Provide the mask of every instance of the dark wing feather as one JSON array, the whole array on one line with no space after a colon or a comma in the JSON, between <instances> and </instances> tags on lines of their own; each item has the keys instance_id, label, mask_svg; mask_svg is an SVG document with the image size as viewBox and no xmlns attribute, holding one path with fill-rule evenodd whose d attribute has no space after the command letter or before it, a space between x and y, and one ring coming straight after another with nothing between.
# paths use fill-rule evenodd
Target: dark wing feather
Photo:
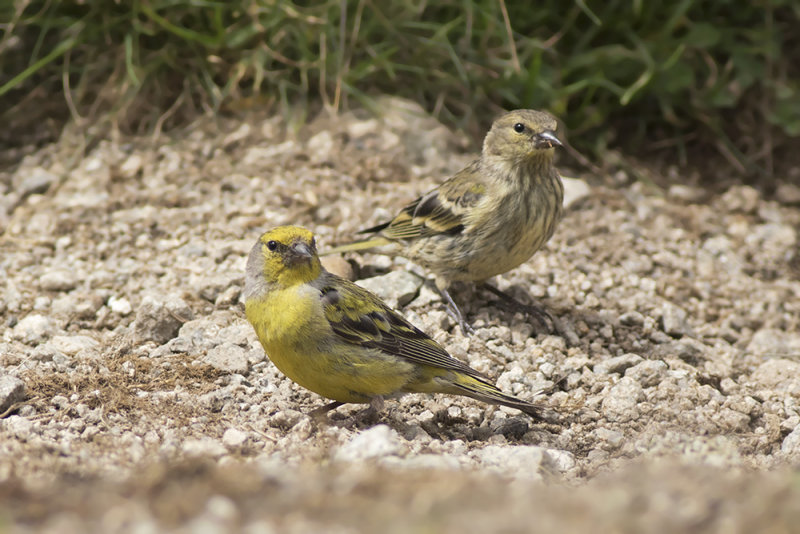
<instances>
[{"instance_id":1,"label":"dark wing feather","mask_svg":"<svg viewBox=\"0 0 800 534\"><path fill-rule=\"evenodd\" d=\"M321 289L321 298L326 317L334 333L344 341L367 348L377 349L389 354L403 358L413 363L427 365L462 372L487 383L492 384L486 377L466 364L452 357L441 346L386 305L372 293L346 280L325 272Z\"/></svg>"},{"instance_id":2,"label":"dark wing feather","mask_svg":"<svg viewBox=\"0 0 800 534\"><path fill-rule=\"evenodd\" d=\"M363 231L360 233L378 232L382 231L384 236L391 239L411 239L439 234L456 235L465 229L465 214L481 200L486 193L485 186L478 180L480 176L479 164L477 160L436 189L429 192L408 205L391 221Z\"/></svg>"}]
</instances>

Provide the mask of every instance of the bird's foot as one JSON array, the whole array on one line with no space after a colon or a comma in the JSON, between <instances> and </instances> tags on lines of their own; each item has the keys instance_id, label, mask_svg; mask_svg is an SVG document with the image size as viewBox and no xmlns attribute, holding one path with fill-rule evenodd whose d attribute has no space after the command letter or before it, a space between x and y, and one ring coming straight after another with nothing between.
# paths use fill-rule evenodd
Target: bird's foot
<instances>
[{"instance_id":1,"label":"bird's foot","mask_svg":"<svg viewBox=\"0 0 800 534\"><path fill-rule=\"evenodd\" d=\"M384 397L379 395L371 398L366 409L362 410L355 414L349 419L350 425L361 426L365 425L370 426L378 422L384 409Z\"/></svg>"},{"instance_id":2,"label":"bird's foot","mask_svg":"<svg viewBox=\"0 0 800 534\"><path fill-rule=\"evenodd\" d=\"M383 412L384 408L384 399L382 395L377 395L372 397L370 401L370 409L377 413Z\"/></svg>"},{"instance_id":3,"label":"bird's foot","mask_svg":"<svg viewBox=\"0 0 800 534\"><path fill-rule=\"evenodd\" d=\"M532 304L525 304L520 302L510 295L487 283L483 283L483 287L500 298L508 307L511 311L522 313L534 319L543 329L536 331L550 334L557 333L557 321L549 311L543 306Z\"/></svg>"},{"instance_id":4,"label":"bird's foot","mask_svg":"<svg viewBox=\"0 0 800 534\"><path fill-rule=\"evenodd\" d=\"M338 401L334 401L323 406L310 411L307 415L317 422L323 421L327 421L327 413L343 405L344 403Z\"/></svg>"},{"instance_id":5,"label":"bird's foot","mask_svg":"<svg viewBox=\"0 0 800 534\"><path fill-rule=\"evenodd\" d=\"M458 324L463 335L467 337L475 333L474 329L466 322L459 308L446 289L440 289L439 290L446 302L446 309L451 318Z\"/></svg>"}]
</instances>

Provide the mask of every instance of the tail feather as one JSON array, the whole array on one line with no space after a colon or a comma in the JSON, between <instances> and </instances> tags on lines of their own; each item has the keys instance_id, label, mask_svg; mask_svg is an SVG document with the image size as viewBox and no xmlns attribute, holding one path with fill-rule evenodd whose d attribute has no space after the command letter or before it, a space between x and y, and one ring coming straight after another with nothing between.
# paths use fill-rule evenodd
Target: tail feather
<instances>
[{"instance_id":1,"label":"tail feather","mask_svg":"<svg viewBox=\"0 0 800 534\"><path fill-rule=\"evenodd\" d=\"M356 233L360 234L365 234L376 233L381 231L389 227L392 221L388 221L383 223L382 223L373 227L361 230Z\"/></svg>"},{"instance_id":2,"label":"tail feather","mask_svg":"<svg viewBox=\"0 0 800 534\"><path fill-rule=\"evenodd\" d=\"M548 421L553 418L545 414L548 410L544 407L517 398L502 392L492 384L471 377L466 380L459 380L451 385L459 389L462 394L483 402L505 406L519 410L536 420L543 421Z\"/></svg>"},{"instance_id":3,"label":"tail feather","mask_svg":"<svg viewBox=\"0 0 800 534\"><path fill-rule=\"evenodd\" d=\"M390 244L392 241L383 237L376 237L364 240L348 243L334 247L319 254L321 256L366 250Z\"/></svg>"}]
</instances>

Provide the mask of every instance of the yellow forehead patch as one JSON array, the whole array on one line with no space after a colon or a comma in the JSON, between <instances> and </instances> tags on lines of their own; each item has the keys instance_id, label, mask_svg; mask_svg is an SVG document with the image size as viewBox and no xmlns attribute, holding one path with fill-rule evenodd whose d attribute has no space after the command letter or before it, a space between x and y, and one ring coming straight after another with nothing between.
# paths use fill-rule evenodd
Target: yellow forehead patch
<instances>
[{"instance_id":1,"label":"yellow forehead patch","mask_svg":"<svg viewBox=\"0 0 800 534\"><path fill-rule=\"evenodd\" d=\"M309 244L311 243L314 237L313 233L305 228L294 226L281 226L264 233L260 238L261 243L267 243L270 241L276 241L283 244L288 244L296 241L300 241Z\"/></svg>"}]
</instances>

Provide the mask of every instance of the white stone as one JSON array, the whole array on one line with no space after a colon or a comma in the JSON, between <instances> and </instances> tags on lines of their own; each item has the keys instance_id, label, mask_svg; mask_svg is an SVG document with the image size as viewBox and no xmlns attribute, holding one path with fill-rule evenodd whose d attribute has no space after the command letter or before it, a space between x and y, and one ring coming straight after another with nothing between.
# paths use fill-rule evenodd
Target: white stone
<instances>
[{"instance_id":1,"label":"white stone","mask_svg":"<svg viewBox=\"0 0 800 534\"><path fill-rule=\"evenodd\" d=\"M63 335L53 336L51 342L52 346L57 350L66 355L71 356L83 353L95 353L100 349L100 344L97 340L85 335L75 335L71 336Z\"/></svg>"},{"instance_id":2,"label":"white stone","mask_svg":"<svg viewBox=\"0 0 800 534\"><path fill-rule=\"evenodd\" d=\"M490 445L484 448L471 451L470 456L477 461L484 468L506 476L523 479L536 480L543 480L547 477L558 473L559 470L546 448L535 446L508 446Z\"/></svg>"},{"instance_id":3,"label":"white stone","mask_svg":"<svg viewBox=\"0 0 800 534\"><path fill-rule=\"evenodd\" d=\"M23 197L34 194L42 194L46 192L52 184L58 180L57 175L42 167L35 167L31 169L21 169L14 177L13 181L16 191Z\"/></svg>"},{"instance_id":4,"label":"white stone","mask_svg":"<svg viewBox=\"0 0 800 534\"><path fill-rule=\"evenodd\" d=\"M57 268L46 272L39 278L40 287L44 290L49 291L67 291L75 288L78 282L78 281L75 271L71 270Z\"/></svg>"},{"instance_id":5,"label":"white stone","mask_svg":"<svg viewBox=\"0 0 800 534\"><path fill-rule=\"evenodd\" d=\"M662 307L662 320L664 332L672 336L678 336L690 334L691 330L688 320L687 312L678 306L670 303L665 303Z\"/></svg>"},{"instance_id":6,"label":"white stone","mask_svg":"<svg viewBox=\"0 0 800 534\"><path fill-rule=\"evenodd\" d=\"M794 430L785 437L781 445L781 453L796 460L800 460L800 424L794 428Z\"/></svg>"},{"instance_id":7,"label":"white stone","mask_svg":"<svg viewBox=\"0 0 800 534\"><path fill-rule=\"evenodd\" d=\"M626 370L625 376L633 379L640 383L644 387L649 387L657 385L665 376L668 368L667 364L663 361L659 360L646 360Z\"/></svg>"},{"instance_id":8,"label":"white stone","mask_svg":"<svg viewBox=\"0 0 800 534\"><path fill-rule=\"evenodd\" d=\"M39 314L31 314L20 320L13 330L13 337L26 343L38 343L43 341L51 335L53 331L53 323L50 318Z\"/></svg>"},{"instance_id":9,"label":"white stone","mask_svg":"<svg viewBox=\"0 0 800 534\"><path fill-rule=\"evenodd\" d=\"M800 354L800 333L786 331L777 329L766 328L757 331L753 336L747 347L747 351L757 356L765 359Z\"/></svg>"},{"instance_id":10,"label":"white stone","mask_svg":"<svg viewBox=\"0 0 800 534\"><path fill-rule=\"evenodd\" d=\"M603 427L599 427L592 432L597 441L601 442L601 445L606 444L604 448L612 450L617 448L622 444L624 437L622 433L616 430Z\"/></svg>"},{"instance_id":11,"label":"white stone","mask_svg":"<svg viewBox=\"0 0 800 534\"><path fill-rule=\"evenodd\" d=\"M223 444L218 440L209 437L199 438L200 439L195 438L187 439L183 444L182 449L185 455L196 457L219 457L227 453L227 451Z\"/></svg>"},{"instance_id":12,"label":"white stone","mask_svg":"<svg viewBox=\"0 0 800 534\"><path fill-rule=\"evenodd\" d=\"M109 297L107 305L111 311L119 314L124 316L130 314L132 311L132 307L130 303L126 298L113 296Z\"/></svg>"},{"instance_id":13,"label":"white stone","mask_svg":"<svg viewBox=\"0 0 800 534\"><path fill-rule=\"evenodd\" d=\"M390 307L395 308L406 305L414 299L418 293L423 280L417 276L405 270L396 270L380 276L359 280L357 284L375 294L387 303Z\"/></svg>"},{"instance_id":14,"label":"white stone","mask_svg":"<svg viewBox=\"0 0 800 534\"><path fill-rule=\"evenodd\" d=\"M634 366L643 361L642 357L633 353L629 353L614 357L601 361L594 365L593 370L594 374L605 375L615 373L622 373L627 369Z\"/></svg>"},{"instance_id":15,"label":"white stone","mask_svg":"<svg viewBox=\"0 0 800 534\"><path fill-rule=\"evenodd\" d=\"M170 295L163 297L152 295L146 295L137 310L133 332L134 342L154 341L159 344L164 343L175 337L183 324L193 319L193 312L186 302L178 296Z\"/></svg>"},{"instance_id":16,"label":"white stone","mask_svg":"<svg viewBox=\"0 0 800 534\"><path fill-rule=\"evenodd\" d=\"M557 449L547 449L547 454L551 458L556 469L563 473L575 468L577 463L575 457L571 452Z\"/></svg>"},{"instance_id":17,"label":"white stone","mask_svg":"<svg viewBox=\"0 0 800 534\"><path fill-rule=\"evenodd\" d=\"M10 434L20 439L26 439L31 435L33 428L33 423L29 420L18 415L12 415L2 420L3 428Z\"/></svg>"},{"instance_id":18,"label":"white stone","mask_svg":"<svg viewBox=\"0 0 800 534\"><path fill-rule=\"evenodd\" d=\"M2 413L15 403L24 399L26 391L26 385L22 380L15 376L8 375L0 376L0 413Z\"/></svg>"},{"instance_id":19,"label":"white stone","mask_svg":"<svg viewBox=\"0 0 800 534\"><path fill-rule=\"evenodd\" d=\"M800 186L789 183L783 183L778 186L775 193L775 196L778 201L785 204L800 204Z\"/></svg>"},{"instance_id":20,"label":"white stone","mask_svg":"<svg viewBox=\"0 0 800 534\"><path fill-rule=\"evenodd\" d=\"M609 421L620 422L624 422L633 420L639 418L639 412L637 406L638 402L644 398L642 386L638 382L631 378L626 376L619 380L619 382L612 387L602 403L602 412Z\"/></svg>"},{"instance_id":21,"label":"white stone","mask_svg":"<svg viewBox=\"0 0 800 534\"><path fill-rule=\"evenodd\" d=\"M772 358L761 364L752 374L750 378L753 386L757 388L767 388L793 395L800 396L800 363L792 360L777 358Z\"/></svg>"},{"instance_id":22,"label":"white stone","mask_svg":"<svg viewBox=\"0 0 800 534\"><path fill-rule=\"evenodd\" d=\"M586 197L591 193L591 189L587 183L580 179L566 177L562 177L562 182L564 186L564 195L563 204L566 209L582 198Z\"/></svg>"},{"instance_id":23,"label":"white stone","mask_svg":"<svg viewBox=\"0 0 800 534\"><path fill-rule=\"evenodd\" d=\"M309 154L310 160L314 163L322 163L328 161L335 146L333 135L328 129L322 130L310 138L307 143L307 153Z\"/></svg>"},{"instance_id":24,"label":"white stone","mask_svg":"<svg viewBox=\"0 0 800 534\"><path fill-rule=\"evenodd\" d=\"M246 350L235 344L229 342L225 342L210 349L205 355L201 357L202 361L221 371L230 373L245 374L248 372L249 366L248 354Z\"/></svg>"},{"instance_id":25,"label":"white stone","mask_svg":"<svg viewBox=\"0 0 800 534\"><path fill-rule=\"evenodd\" d=\"M407 451L407 446L401 436L395 431L386 425L381 424L360 433L354 437L337 450L334 456L335 460L346 462L355 462L373 459L377 459L388 456L401 456Z\"/></svg>"},{"instance_id":26,"label":"white stone","mask_svg":"<svg viewBox=\"0 0 800 534\"><path fill-rule=\"evenodd\" d=\"M398 465L406 469L423 470L460 470L461 464L457 457L451 455L429 454L421 454L402 459L398 458Z\"/></svg>"},{"instance_id":27,"label":"white stone","mask_svg":"<svg viewBox=\"0 0 800 534\"><path fill-rule=\"evenodd\" d=\"M229 428L223 433L222 442L227 449L239 449L247 440L250 434L236 428Z\"/></svg>"}]
</instances>

